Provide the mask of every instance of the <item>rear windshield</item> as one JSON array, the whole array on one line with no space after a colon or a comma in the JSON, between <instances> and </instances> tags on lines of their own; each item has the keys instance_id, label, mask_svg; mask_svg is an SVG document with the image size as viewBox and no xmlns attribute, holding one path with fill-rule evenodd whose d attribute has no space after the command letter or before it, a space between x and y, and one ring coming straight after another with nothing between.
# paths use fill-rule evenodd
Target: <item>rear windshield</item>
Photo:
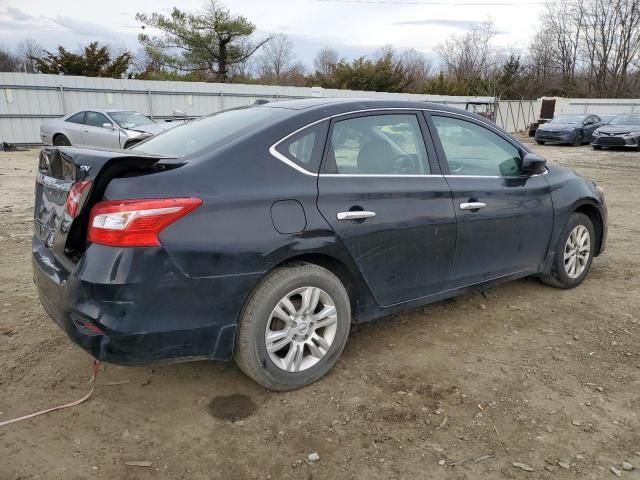
<instances>
[{"instance_id":1,"label":"rear windshield","mask_svg":"<svg viewBox=\"0 0 640 480\"><path fill-rule=\"evenodd\" d=\"M282 115L282 109L250 107L225 111L177 126L130 149L155 155L182 157L194 154L207 149L212 149L239 136L245 134L267 122L278 115Z\"/></svg>"},{"instance_id":2,"label":"rear windshield","mask_svg":"<svg viewBox=\"0 0 640 480\"><path fill-rule=\"evenodd\" d=\"M640 125L640 115L619 115L610 122L610 125Z\"/></svg>"},{"instance_id":3,"label":"rear windshield","mask_svg":"<svg viewBox=\"0 0 640 480\"><path fill-rule=\"evenodd\" d=\"M586 117L585 115L559 115L553 119L548 123L569 124L575 124L580 123L584 121Z\"/></svg>"}]
</instances>

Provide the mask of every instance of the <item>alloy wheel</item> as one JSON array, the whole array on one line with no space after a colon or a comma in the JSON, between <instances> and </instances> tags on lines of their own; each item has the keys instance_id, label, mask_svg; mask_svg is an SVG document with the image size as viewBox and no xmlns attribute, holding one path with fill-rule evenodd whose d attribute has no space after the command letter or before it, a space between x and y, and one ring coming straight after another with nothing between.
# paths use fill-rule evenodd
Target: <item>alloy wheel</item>
<instances>
[{"instance_id":1,"label":"alloy wheel","mask_svg":"<svg viewBox=\"0 0 640 480\"><path fill-rule=\"evenodd\" d=\"M288 372L298 372L306 370L318 363L328 352L336 336L338 318L334 302L330 296L322 289L310 286L306 286L292 291L286 295L278 302L273 310L267 323L265 334L265 345L270 360L279 368Z\"/></svg>"},{"instance_id":2,"label":"alloy wheel","mask_svg":"<svg viewBox=\"0 0 640 480\"><path fill-rule=\"evenodd\" d=\"M564 259L565 271L570 278L577 278L584 272L587 267L591 249L591 241L588 229L583 225L578 225L572 230L567 239L564 250Z\"/></svg>"}]
</instances>

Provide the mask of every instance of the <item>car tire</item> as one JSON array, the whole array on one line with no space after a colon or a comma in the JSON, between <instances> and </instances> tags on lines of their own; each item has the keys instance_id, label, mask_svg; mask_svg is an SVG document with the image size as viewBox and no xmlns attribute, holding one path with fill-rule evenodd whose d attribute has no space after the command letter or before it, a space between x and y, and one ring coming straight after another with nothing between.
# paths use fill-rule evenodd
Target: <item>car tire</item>
<instances>
[{"instance_id":1,"label":"car tire","mask_svg":"<svg viewBox=\"0 0 640 480\"><path fill-rule=\"evenodd\" d=\"M594 227L589 217L581 213L574 212L570 217L560 236L554 252L553 261L550 272L541 276L543 283L555 287L567 289L574 288L583 282L590 270L595 250L596 240ZM585 244L585 232L587 236L588 245ZM571 269L573 265L577 265L575 269Z\"/></svg>"},{"instance_id":2,"label":"car tire","mask_svg":"<svg viewBox=\"0 0 640 480\"><path fill-rule=\"evenodd\" d=\"M592 145L593 149L596 150L601 150L602 148L602 146L600 145Z\"/></svg>"},{"instance_id":3,"label":"car tire","mask_svg":"<svg viewBox=\"0 0 640 480\"><path fill-rule=\"evenodd\" d=\"M71 142L69 140L65 135L59 134L54 138L53 145L56 146L71 146Z\"/></svg>"},{"instance_id":4,"label":"car tire","mask_svg":"<svg viewBox=\"0 0 640 480\"><path fill-rule=\"evenodd\" d=\"M583 137L582 132L578 131L579 132L576 132L572 145L575 146L581 146L583 142Z\"/></svg>"},{"instance_id":5,"label":"car tire","mask_svg":"<svg viewBox=\"0 0 640 480\"><path fill-rule=\"evenodd\" d=\"M349 333L351 321L351 309L349 296L342 282L329 270L313 264L299 263L279 268L270 273L258 286L251 295L242 312L239 323L234 354L235 362L244 373L262 386L275 391L288 391L303 387L321 378L334 366L346 343ZM308 292L317 292L317 302L311 315L305 315L304 295L313 298ZM335 319L330 316L320 317L323 312L330 312L333 306ZM267 342L270 331L273 337L284 336L276 341ZM283 313L287 315L287 320L283 321Z\"/></svg>"},{"instance_id":6,"label":"car tire","mask_svg":"<svg viewBox=\"0 0 640 480\"><path fill-rule=\"evenodd\" d=\"M535 140L536 144L540 145L544 145L545 143L544 141L538 140L537 139Z\"/></svg>"}]
</instances>

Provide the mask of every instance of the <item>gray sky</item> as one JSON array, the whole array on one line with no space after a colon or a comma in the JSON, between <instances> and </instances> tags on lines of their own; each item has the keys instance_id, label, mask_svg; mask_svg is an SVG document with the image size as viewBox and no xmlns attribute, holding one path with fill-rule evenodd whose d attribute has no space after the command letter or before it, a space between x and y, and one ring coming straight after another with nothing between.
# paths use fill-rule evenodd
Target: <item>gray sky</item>
<instances>
[{"instance_id":1,"label":"gray sky","mask_svg":"<svg viewBox=\"0 0 640 480\"><path fill-rule=\"evenodd\" d=\"M224 3L235 13L243 14L256 24L258 37L280 32L288 34L295 43L297 57L309 66L318 50L327 44L339 51L342 56L350 58L373 53L383 45L390 43L400 50L413 47L433 58L433 48L453 33L458 33L473 23L492 18L499 33L495 40L496 45L516 50L526 48L539 20L542 5L534 0L228 0ZM183 10L197 11L206 0L74 0L0 0L0 44L13 46L26 37L31 37L50 50L60 44L71 49L95 40L136 51L140 47L136 39L141 27L134 19L136 12L154 12L169 13L175 4Z\"/></svg>"}]
</instances>

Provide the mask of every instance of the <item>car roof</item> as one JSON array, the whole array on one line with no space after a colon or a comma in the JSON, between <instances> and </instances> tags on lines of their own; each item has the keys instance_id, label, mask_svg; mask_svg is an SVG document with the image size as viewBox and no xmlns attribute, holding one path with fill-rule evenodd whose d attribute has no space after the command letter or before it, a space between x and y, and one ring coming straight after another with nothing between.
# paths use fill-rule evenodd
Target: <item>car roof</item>
<instances>
[{"instance_id":1,"label":"car roof","mask_svg":"<svg viewBox=\"0 0 640 480\"><path fill-rule=\"evenodd\" d=\"M133 112L135 111L130 109L112 108L83 108L85 109L78 110L71 114L72 115L83 112L90 111L101 113L127 112Z\"/></svg>"},{"instance_id":2,"label":"car roof","mask_svg":"<svg viewBox=\"0 0 640 480\"><path fill-rule=\"evenodd\" d=\"M271 102L259 105L260 108L284 108L294 110L335 110L346 111L363 110L375 108L399 108L432 109L448 110L455 112L460 110L443 104L423 101L409 100L397 100L366 98L306 98L302 99L287 100Z\"/></svg>"}]
</instances>

